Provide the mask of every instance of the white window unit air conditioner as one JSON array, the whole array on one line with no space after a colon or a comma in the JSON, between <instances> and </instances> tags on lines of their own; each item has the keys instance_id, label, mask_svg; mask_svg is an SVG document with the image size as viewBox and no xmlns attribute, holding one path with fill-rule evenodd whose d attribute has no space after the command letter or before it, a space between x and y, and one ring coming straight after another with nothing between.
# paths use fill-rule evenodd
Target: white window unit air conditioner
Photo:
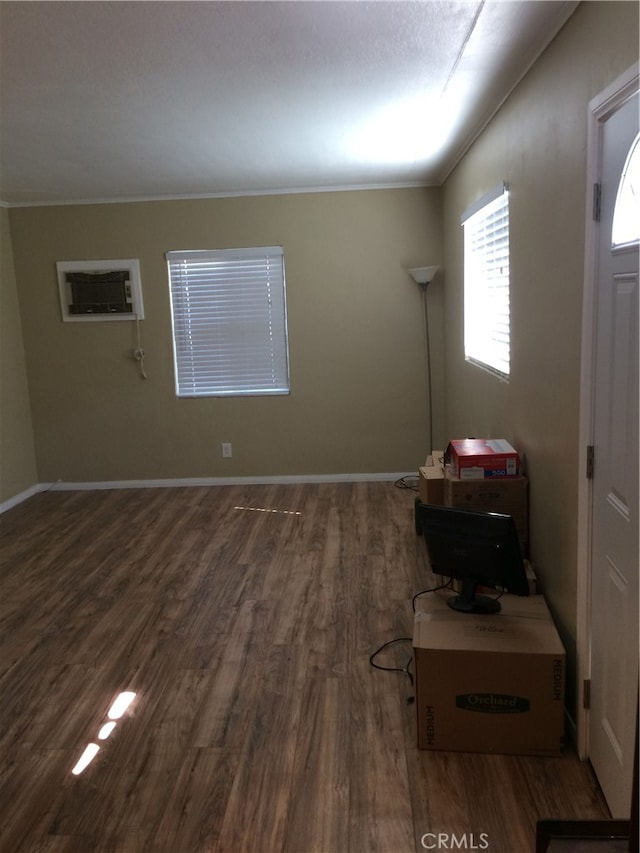
<instances>
[{"instance_id":1,"label":"white window unit air conditioner","mask_svg":"<svg viewBox=\"0 0 640 853\"><path fill-rule=\"evenodd\" d=\"M133 259L86 261L61 261L56 263L62 318L64 322L130 320L138 320L144 318L139 265L138 260Z\"/></svg>"}]
</instances>

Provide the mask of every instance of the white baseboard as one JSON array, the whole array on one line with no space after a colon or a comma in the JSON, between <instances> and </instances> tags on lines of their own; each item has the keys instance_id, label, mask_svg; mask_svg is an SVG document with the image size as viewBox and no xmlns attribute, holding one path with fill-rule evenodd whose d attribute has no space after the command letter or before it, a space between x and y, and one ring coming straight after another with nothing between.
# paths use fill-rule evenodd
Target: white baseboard
<instances>
[{"instance_id":1,"label":"white baseboard","mask_svg":"<svg viewBox=\"0 0 640 853\"><path fill-rule=\"evenodd\" d=\"M198 487L237 485L262 485L308 483L355 482L378 481L394 481L408 474L381 473L337 474L315 475L280 475L249 477L222 477L187 478L93 482L58 482L51 485L51 490L57 491L68 490L93 490L108 489Z\"/></svg>"},{"instance_id":2,"label":"white baseboard","mask_svg":"<svg viewBox=\"0 0 640 853\"><path fill-rule=\"evenodd\" d=\"M38 493L47 490L52 484L36 484L1 503L0 504L0 514L18 505Z\"/></svg>"},{"instance_id":3,"label":"white baseboard","mask_svg":"<svg viewBox=\"0 0 640 853\"><path fill-rule=\"evenodd\" d=\"M61 481L36 485L0 504L0 514L42 491L83 491L117 489L151 488L201 487L239 485L258 485L330 483L381 482L394 482L404 477L411 477L415 474L401 473L358 473L291 475L278 475L254 477L219 477L108 481L88 482L69 482Z\"/></svg>"}]
</instances>

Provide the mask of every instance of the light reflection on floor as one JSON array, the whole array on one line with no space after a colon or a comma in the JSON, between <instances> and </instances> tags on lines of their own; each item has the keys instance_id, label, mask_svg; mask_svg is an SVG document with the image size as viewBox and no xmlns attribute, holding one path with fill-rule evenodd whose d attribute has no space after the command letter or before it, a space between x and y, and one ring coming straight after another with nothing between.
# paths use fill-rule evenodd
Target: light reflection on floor
<instances>
[{"instance_id":1,"label":"light reflection on floor","mask_svg":"<svg viewBox=\"0 0 640 853\"><path fill-rule=\"evenodd\" d=\"M97 739L103 741L109 738L116 727L117 723L116 721L120 719L131 704L136 696L136 692L127 691L119 693L107 713L108 721L101 726L98 732ZM73 775L79 775L86 769L96 756L100 750L100 746L98 744L91 742L86 747L78 761L71 771Z\"/></svg>"},{"instance_id":2,"label":"light reflection on floor","mask_svg":"<svg viewBox=\"0 0 640 853\"><path fill-rule=\"evenodd\" d=\"M236 510L241 510L253 512L271 513L278 514L292 515L301 516L303 512L295 511L274 509L254 507L236 506L233 508Z\"/></svg>"}]
</instances>

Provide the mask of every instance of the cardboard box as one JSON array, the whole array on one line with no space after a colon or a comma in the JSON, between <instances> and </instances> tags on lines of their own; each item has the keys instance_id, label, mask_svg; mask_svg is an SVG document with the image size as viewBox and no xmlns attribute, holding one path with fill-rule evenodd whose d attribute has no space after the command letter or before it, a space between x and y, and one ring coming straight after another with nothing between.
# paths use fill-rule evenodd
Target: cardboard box
<instances>
[{"instance_id":1,"label":"cardboard box","mask_svg":"<svg viewBox=\"0 0 640 853\"><path fill-rule=\"evenodd\" d=\"M563 747L564 722L565 651L543 597L504 596L501 600L501 612L494 615L475 615L456 612L447 606L445 594L435 593L420 599L414 622L414 657L418 745L419 749L533 755L558 755Z\"/></svg>"},{"instance_id":2,"label":"cardboard box","mask_svg":"<svg viewBox=\"0 0 640 853\"><path fill-rule=\"evenodd\" d=\"M523 476L482 480L464 480L453 476L446 470L443 483L444 505L454 508L507 514L513 516L520 541L522 553L527 555L529 538L528 509L528 478Z\"/></svg>"},{"instance_id":3,"label":"cardboard box","mask_svg":"<svg viewBox=\"0 0 640 853\"><path fill-rule=\"evenodd\" d=\"M427 458L425 465L430 466L437 466L441 469L445 468L444 467L444 450L433 450L431 454Z\"/></svg>"},{"instance_id":4,"label":"cardboard box","mask_svg":"<svg viewBox=\"0 0 640 853\"><path fill-rule=\"evenodd\" d=\"M518 476L520 472L520 458L518 452L504 439L460 439L450 441L445 453L445 466L453 476L463 479L477 480Z\"/></svg>"},{"instance_id":5,"label":"cardboard box","mask_svg":"<svg viewBox=\"0 0 640 853\"><path fill-rule=\"evenodd\" d=\"M432 455L428 456L424 466L420 467L418 471L418 489L420 500L424 503L430 504L443 505L444 501L444 482L443 451L434 451Z\"/></svg>"}]
</instances>

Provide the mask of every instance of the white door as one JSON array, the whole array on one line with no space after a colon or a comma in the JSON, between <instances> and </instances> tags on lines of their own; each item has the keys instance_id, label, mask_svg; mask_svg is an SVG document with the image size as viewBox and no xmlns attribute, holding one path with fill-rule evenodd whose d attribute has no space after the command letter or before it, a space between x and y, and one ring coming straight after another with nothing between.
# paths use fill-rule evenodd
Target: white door
<instances>
[{"instance_id":1,"label":"white door","mask_svg":"<svg viewBox=\"0 0 640 853\"><path fill-rule=\"evenodd\" d=\"M640 219L639 201L638 160L639 99L636 93L602 123L601 152L601 207L598 246L593 442L594 446L591 620L591 708L589 730L591 761L613 816L629 818L630 811L638 685L639 646L638 641L639 512L638 351L638 278Z\"/></svg>"}]
</instances>

